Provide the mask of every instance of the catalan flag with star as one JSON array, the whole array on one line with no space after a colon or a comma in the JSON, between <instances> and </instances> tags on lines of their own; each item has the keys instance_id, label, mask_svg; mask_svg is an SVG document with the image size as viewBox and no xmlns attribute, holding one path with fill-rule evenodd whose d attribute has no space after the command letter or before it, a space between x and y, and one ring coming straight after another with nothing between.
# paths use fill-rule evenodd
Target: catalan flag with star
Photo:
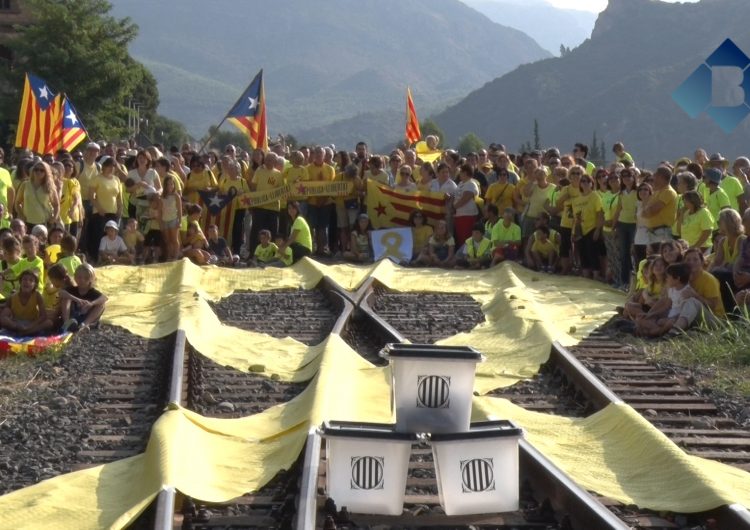
<instances>
[{"instance_id":1,"label":"catalan flag with star","mask_svg":"<svg viewBox=\"0 0 750 530\"><path fill-rule=\"evenodd\" d=\"M87 132L74 107L66 95L62 93L62 104L60 108L60 116L56 117L50 139L47 148L47 152L54 152L60 149L71 151L87 137Z\"/></svg>"},{"instance_id":2,"label":"catalan flag with star","mask_svg":"<svg viewBox=\"0 0 750 530\"><path fill-rule=\"evenodd\" d=\"M421 137L421 133L419 123L416 112L410 89L411 88L407 87L406 125L405 130L405 137L409 145L413 144L419 141Z\"/></svg>"},{"instance_id":3,"label":"catalan flag with star","mask_svg":"<svg viewBox=\"0 0 750 530\"><path fill-rule=\"evenodd\" d=\"M44 80L34 75L26 73L16 135L15 147L29 149L38 154L48 154L48 145L54 126L54 119L60 115L61 98L57 98Z\"/></svg>"},{"instance_id":4,"label":"catalan flag with star","mask_svg":"<svg viewBox=\"0 0 750 530\"><path fill-rule=\"evenodd\" d=\"M404 226L409 226L409 215L416 210L420 210L429 224L434 225L440 220L445 218L446 212L446 197L445 193L425 192L408 192L398 191L368 179L367 183L366 202L367 210L372 226L377 229Z\"/></svg>"},{"instance_id":5,"label":"catalan flag with star","mask_svg":"<svg viewBox=\"0 0 750 530\"><path fill-rule=\"evenodd\" d=\"M252 148L268 150L265 99L263 81L263 70L261 69L244 92L235 105L228 113L227 120L248 136L249 142Z\"/></svg>"}]
</instances>

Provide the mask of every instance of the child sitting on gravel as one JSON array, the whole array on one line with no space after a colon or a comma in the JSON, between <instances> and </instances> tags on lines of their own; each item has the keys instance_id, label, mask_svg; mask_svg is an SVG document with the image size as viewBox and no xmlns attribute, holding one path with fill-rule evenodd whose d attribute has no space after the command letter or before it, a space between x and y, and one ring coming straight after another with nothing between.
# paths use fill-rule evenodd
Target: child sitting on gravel
<instances>
[{"instance_id":1,"label":"child sitting on gravel","mask_svg":"<svg viewBox=\"0 0 750 530\"><path fill-rule=\"evenodd\" d=\"M77 285L71 285L60 290L61 313L63 322L63 331L69 331L73 332L86 330L97 324L105 308L107 297L94 288L95 278L95 272L92 266L88 264L82 264L76 269L74 279Z\"/></svg>"},{"instance_id":2,"label":"child sitting on gravel","mask_svg":"<svg viewBox=\"0 0 750 530\"><path fill-rule=\"evenodd\" d=\"M52 323L48 318L43 299L38 290L39 279L35 269L31 268L23 271L19 276L20 287L18 291L11 296L8 304L0 313L0 326L12 334L18 336L36 336L52 329Z\"/></svg>"},{"instance_id":3,"label":"child sitting on gravel","mask_svg":"<svg viewBox=\"0 0 750 530\"><path fill-rule=\"evenodd\" d=\"M458 256L456 260L456 269L462 268L477 269L486 268L490 265L492 246L490 239L484 237L484 226L481 224L477 224L473 228L471 237L466 240L463 249L463 253Z\"/></svg>"},{"instance_id":4,"label":"child sitting on gravel","mask_svg":"<svg viewBox=\"0 0 750 530\"><path fill-rule=\"evenodd\" d=\"M261 267L266 266L275 259L279 247L271 241L272 235L270 231L266 229L264 229L259 232L259 238L260 242L255 249L253 257L249 264L252 266Z\"/></svg>"},{"instance_id":5,"label":"child sitting on gravel","mask_svg":"<svg viewBox=\"0 0 750 530\"><path fill-rule=\"evenodd\" d=\"M698 300L696 291L690 285L690 267L685 263L675 263L668 266L666 270L666 284L668 288L669 309L666 316L641 317L636 322L636 333L641 336L658 337L668 333L674 329L679 330L686 330L696 319L702 313L703 307L702 303Z\"/></svg>"}]
</instances>

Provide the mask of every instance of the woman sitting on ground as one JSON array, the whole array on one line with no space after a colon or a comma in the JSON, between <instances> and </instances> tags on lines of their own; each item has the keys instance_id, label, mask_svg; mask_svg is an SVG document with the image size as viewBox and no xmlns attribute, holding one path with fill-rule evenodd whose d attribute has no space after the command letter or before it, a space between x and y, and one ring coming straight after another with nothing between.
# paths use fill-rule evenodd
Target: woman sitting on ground
<instances>
[{"instance_id":1,"label":"woman sitting on ground","mask_svg":"<svg viewBox=\"0 0 750 530\"><path fill-rule=\"evenodd\" d=\"M357 222L351 234L350 250L343 253L343 258L349 261L362 262L372 261L373 257L372 245L370 240L372 228L367 214L363 213L358 216Z\"/></svg>"},{"instance_id":2,"label":"woman sitting on ground","mask_svg":"<svg viewBox=\"0 0 750 530\"><path fill-rule=\"evenodd\" d=\"M437 223L434 234L430 237L428 246L420 255L417 261L419 265L433 266L447 268L452 268L455 261L455 239L448 233L447 224L445 220L441 220Z\"/></svg>"}]
</instances>

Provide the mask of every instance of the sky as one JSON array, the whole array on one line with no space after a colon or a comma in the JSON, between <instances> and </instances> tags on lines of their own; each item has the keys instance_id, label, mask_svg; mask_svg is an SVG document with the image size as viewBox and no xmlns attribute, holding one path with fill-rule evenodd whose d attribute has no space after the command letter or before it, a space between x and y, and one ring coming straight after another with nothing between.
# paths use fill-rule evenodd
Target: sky
<instances>
[{"instance_id":1,"label":"sky","mask_svg":"<svg viewBox=\"0 0 750 530\"><path fill-rule=\"evenodd\" d=\"M607 4L607 0L547 0L548 3L560 8L582 10L597 13L603 10ZM674 4L677 0L663 0ZM699 0L681 0L687 2L695 2Z\"/></svg>"}]
</instances>

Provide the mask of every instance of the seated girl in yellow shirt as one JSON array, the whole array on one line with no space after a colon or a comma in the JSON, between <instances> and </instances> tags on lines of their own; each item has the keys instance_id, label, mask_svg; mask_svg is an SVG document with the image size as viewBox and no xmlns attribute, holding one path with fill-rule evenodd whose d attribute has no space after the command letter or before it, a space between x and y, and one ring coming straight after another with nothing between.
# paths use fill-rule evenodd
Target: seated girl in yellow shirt
<instances>
[{"instance_id":1,"label":"seated girl in yellow shirt","mask_svg":"<svg viewBox=\"0 0 750 530\"><path fill-rule=\"evenodd\" d=\"M52 327L52 322L49 320L42 296L37 290L39 279L34 269L25 269L20 276L20 289L12 295L7 306L0 313L0 326L15 336L34 336L49 331Z\"/></svg>"}]
</instances>

